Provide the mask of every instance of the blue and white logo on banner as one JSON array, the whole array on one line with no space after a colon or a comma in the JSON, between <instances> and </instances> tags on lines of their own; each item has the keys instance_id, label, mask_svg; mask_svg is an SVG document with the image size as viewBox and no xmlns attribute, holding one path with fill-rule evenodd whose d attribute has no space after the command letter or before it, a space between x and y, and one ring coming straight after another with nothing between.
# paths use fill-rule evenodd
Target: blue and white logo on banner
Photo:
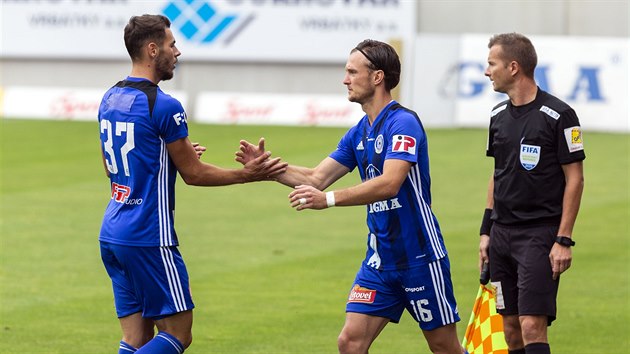
<instances>
[{"instance_id":1,"label":"blue and white logo on banner","mask_svg":"<svg viewBox=\"0 0 630 354\"><path fill-rule=\"evenodd\" d=\"M189 41L208 44L213 42L230 27L234 27L239 16L233 13L222 14L210 1L196 0L173 0L168 2L162 11L163 14L170 19L176 29Z\"/></svg>"}]
</instances>

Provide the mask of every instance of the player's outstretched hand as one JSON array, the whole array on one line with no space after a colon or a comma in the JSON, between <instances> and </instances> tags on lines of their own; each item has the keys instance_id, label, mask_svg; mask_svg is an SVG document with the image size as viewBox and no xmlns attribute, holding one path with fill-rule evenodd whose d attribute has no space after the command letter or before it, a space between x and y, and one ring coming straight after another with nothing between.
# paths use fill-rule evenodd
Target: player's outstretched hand
<instances>
[{"instance_id":1,"label":"player's outstretched hand","mask_svg":"<svg viewBox=\"0 0 630 354\"><path fill-rule=\"evenodd\" d=\"M304 185L298 185L289 195L289 201L292 207L299 211L306 209L323 209L327 208L326 196L325 193L312 186Z\"/></svg>"},{"instance_id":2,"label":"player's outstretched hand","mask_svg":"<svg viewBox=\"0 0 630 354\"><path fill-rule=\"evenodd\" d=\"M236 152L236 156L235 160L240 163L244 165L256 158L264 154L265 150L265 140L261 137L259 141L258 146L256 146L245 140L240 140L240 151Z\"/></svg>"},{"instance_id":3,"label":"player's outstretched hand","mask_svg":"<svg viewBox=\"0 0 630 354\"><path fill-rule=\"evenodd\" d=\"M272 180L277 176L285 172L289 163L284 162L279 158L270 159L271 153L269 152L264 152L259 156L252 159L245 163L243 169L247 172L247 181L253 181Z\"/></svg>"}]
</instances>

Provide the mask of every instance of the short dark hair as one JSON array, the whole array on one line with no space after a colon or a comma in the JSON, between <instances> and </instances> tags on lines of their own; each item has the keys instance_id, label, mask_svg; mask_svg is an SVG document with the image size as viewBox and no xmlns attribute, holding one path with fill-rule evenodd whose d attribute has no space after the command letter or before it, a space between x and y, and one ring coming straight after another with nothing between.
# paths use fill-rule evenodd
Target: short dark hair
<instances>
[{"instance_id":1,"label":"short dark hair","mask_svg":"<svg viewBox=\"0 0 630 354\"><path fill-rule=\"evenodd\" d=\"M397 86L400 80L401 64L398 55L393 47L386 43L370 39L366 39L358 44L351 52L359 51L368 59L369 63L368 67L372 70L382 70L385 75L385 87L387 91L389 91Z\"/></svg>"},{"instance_id":2,"label":"short dark hair","mask_svg":"<svg viewBox=\"0 0 630 354\"><path fill-rule=\"evenodd\" d=\"M537 56L536 51L531 41L524 35L517 33L506 33L502 34L497 34L491 37L488 44L488 48L491 48L496 45L500 45L502 49L502 55L504 60L509 61L514 61L518 62L526 76L532 78L534 77L534 73L537 63Z\"/></svg>"},{"instance_id":3,"label":"short dark hair","mask_svg":"<svg viewBox=\"0 0 630 354\"><path fill-rule=\"evenodd\" d=\"M161 45L166 37L165 29L170 27L171 23L169 19L162 15L153 15L145 14L141 16L132 16L129 21L124 30L124 39L127 50L132 60L140 59L141 55L141 48L148 42L154 42Z\"/></svg>"}]
</instances>

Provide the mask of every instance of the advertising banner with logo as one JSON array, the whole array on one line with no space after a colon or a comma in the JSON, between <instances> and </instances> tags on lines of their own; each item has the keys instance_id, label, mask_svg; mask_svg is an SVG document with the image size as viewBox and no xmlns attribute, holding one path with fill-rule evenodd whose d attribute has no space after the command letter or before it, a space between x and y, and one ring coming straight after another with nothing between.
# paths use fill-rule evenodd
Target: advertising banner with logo
<instances>
[{"instance_id":1,"label":"advertising banner with logo","mask_svg":"<svg viewBox=\"0 0 630 354\"><path fill-rule=\"evenodd\" d=\"M21 86L8 87L3 90L0 115L9 118L32 119L77 120L96 121L101 100L105 92L101 89L77 88L63 88L59 87L49 88ZM183 92L175 91L168 93L178 99L185 108L189 97Z\"/></svg>"},{"instance_id":2,"label":"advertising banner with logo","mask_svg":"<svg viewBox=\"0 0 630 354\"><path fill-rule=\"evenodd\" d=\"M283 125L332 126L339 126L346 127L354 125L365 115L359 104L350 102L345 97L337 95L306 95L262 94L225 93L203 92L196 98L195 121L199 122L217 124Z\"/></svg>"},{"instance_id":3,"label":"advertising banner with logo","mask_svg":"<svg viewBox=\"0 0 630 354\"><path fill-rule=\"evenodd\" d=\"M630 120L628 100L629 94L629 66L630 40L626 38L532 36L531 39L539 55L535 78L540 88L560 98L574 108L584 129L615 132L630 132ZM494 92L490 81L484 74L487 63L489 35L435 36L421 36L416 43L417 53L430 52L435 53L432 57L416 55L414 83L421 86L414 89L414 107L426 121L439 123L434 125L451 125L450 118L456 127L488 127L492 107L506 99L506 95ZM447 44L439 47L434 45L440 41Z\"/></svg>"},{"instance_id":4,"label":"advertising banner with logo","mask_svg":"<svg viewBox=\"0 0 630 354\"><path fill-rule=\"evenodd\" d=\"M128 59L123 42L123 29L130 16L148 13L166 15L172 22L172 27L178 46L186 60L225 60L246 61L345 62L350 49L363 39L369 38L411 46L415 37L415 1L399 0L1 0L1 13L2 47L1 56L8 57Z\"/></svg>"}]
</instances>

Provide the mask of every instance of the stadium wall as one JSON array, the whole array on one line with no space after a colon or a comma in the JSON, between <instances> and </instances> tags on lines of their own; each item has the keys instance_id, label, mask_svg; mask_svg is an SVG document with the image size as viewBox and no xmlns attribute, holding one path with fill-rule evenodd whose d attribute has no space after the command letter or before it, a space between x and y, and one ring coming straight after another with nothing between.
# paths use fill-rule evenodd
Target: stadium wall
<instances>
[{"instance_id":1,"label":"stadium wall","mask_svg":"<svg viewBox=\"0 0 630 354\"><path fill-rule=\"evenodd\" d=\"M470 98L451 94L462 90L462 82L470 72L462 72L453 78L448 75L454 65L464 59L465 43L475 43L480 51L476 62L483 63L487 39L492 33L511 31L522 32L536 38L553 38L552 44L585 39L593 41L621 40L621 57L616 58L619 67L626 66L613 87L628 97L628 1L569 1L555 2L455 1L441 2L420 0L414 3L412 20L406 20L416 29L412 38L399 41L397 46L405 61L403 68L403 88L398 97L401 102L419 111L428 126L480 126L479 122L471 122L461 118L461 111L469 109ZM345 88L342 84L344 62L351 44L339 48L319 45L310 52L304 48L296 48L295 39L280 37L264 41L236 60L220 59L201 60L192 52L193 60L187 59L188 52L184 50L174 79L161 84L165 91L177 92L187 103L186 107L192 119L209 115L200 109L206 106L199 98L228 92L242 94L243 102L248 102L248 98L268 95L273 102L287 100L295 104L296 95L311 95L328 103L319 109L329 113L326 119L340 115L346 108L327 100L334 95L345 97ZM72 102L73 97L85 96L79 92L101 92L129 73L130 61L107 52L89 58L36 55L7 56L4 43L0 57L0 84L6 95L25 88L52 89L43 95L51 100L55 88L68 108L78 111L92 104L83 102ZM309 12L319 3L322 12L333 0L260 1L240 2L284 8L287 14ZM281 47L285 50L309 54L297 60L275 58L260 60L260 48ZM379 6L407 4L404 0L343 1L338 3L364 8L371 3L377 11ZM622 120L602 129L611 131L628 130L627 103L624 110L618 108L605 116L621 116ZM567 81L575 86L576 74L557 74L557 82ZM58 45L61 49L81 47L81 43L61 40ZM23 0L18 3L41 7L45 0ZM3 38L17 36L16 31L3 25ZM321 52L329 52L327 58L307 60ZM485 111L499 98L490 94L491 102L483 104ZM260 106L243 107L243 111L261 112ZM63 6L64 0L50 0L48 5ZM79 0L65 1L76 10ZM4 10L15 0L2 0ZM598 62L600 66L610 70L610 65ZM122 45L122 38L115 38L117 45ZM305 42L308 49L309 37L298 42ZM87 5L99 2L84 0ZM486 111L474 115L485 117ZM379 37L366 32L366 37ZM308 124L319 124L311 119ZM380 15L369 14L370 19ZM287 123L282 118L278 124ZM601 106L605 102L593 102ZM251 122L254 116L244 120ZM112 0L102 2L117 3Z\"/></svg>"}]
</instances>

